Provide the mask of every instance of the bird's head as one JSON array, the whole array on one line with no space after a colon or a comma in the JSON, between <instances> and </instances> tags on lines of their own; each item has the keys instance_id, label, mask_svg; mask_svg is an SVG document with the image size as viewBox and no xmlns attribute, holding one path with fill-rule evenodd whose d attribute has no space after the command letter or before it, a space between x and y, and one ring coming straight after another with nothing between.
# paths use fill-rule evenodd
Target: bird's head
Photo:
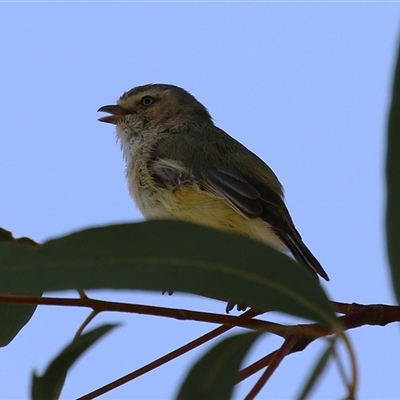
<instances>
[{"instance_id":1,"label":"bird's head","mask_svg":"<svg viewBox=\"0 0 400 400\"><path fill-rule=\"evenodd\" d=\"M211 117L206 108L189 93L183 89L174 85L162 84L147 84L147 85L135 87L122 95L116 105L107 105L102 107L97 111L109 113L109 115L99 118L99 121L114 124L123 130L127 135L138 134L142 134L148 132L156 133L177 127L182 124L193 123L213 123Z\"/></svg>"}]
</instances>

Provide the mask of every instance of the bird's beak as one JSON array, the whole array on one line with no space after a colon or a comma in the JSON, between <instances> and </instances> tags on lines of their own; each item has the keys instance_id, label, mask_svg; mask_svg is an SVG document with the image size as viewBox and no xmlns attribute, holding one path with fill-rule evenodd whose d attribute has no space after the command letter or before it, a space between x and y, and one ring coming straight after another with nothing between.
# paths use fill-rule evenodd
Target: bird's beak
<instances>
[{"instance_id":1,"label":"bird's beak","mask_svg":"<svg viewBox=\"0 0 400 400\"><path fill-rule=\"evenodd\" d=\"M100 122L104 122L113 124L117 124L117 123L121 117L126 115L130 113L130 111L126 110L126 109L119 105L105 105L107 106L100 107L97 112L105 112L111 114L100 118L98 119Z\"/></svg>"}]
</instances>

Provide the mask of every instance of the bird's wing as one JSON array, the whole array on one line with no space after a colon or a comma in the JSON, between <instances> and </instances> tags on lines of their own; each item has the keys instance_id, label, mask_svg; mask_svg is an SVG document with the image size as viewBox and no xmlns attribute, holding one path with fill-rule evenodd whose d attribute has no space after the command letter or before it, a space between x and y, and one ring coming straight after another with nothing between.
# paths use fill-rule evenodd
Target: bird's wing
<instances>
[{"instance_id":1,"label":"bird's wing","mask_svg":"<svg viewBox=\"0 0 400 400\"><path fill-rule=\"evenodd\" d=\"M292 254L299 262L305 265L325 279L330 280L320 264L303 242L297 230L285 205L282 186L272 170L259 158L245 147L223 131L213 125L208 124L200 126L195 124L180 128L159 141L153 153L152 166L156 182L168 181L171 186L188 183L215 196L223 198L236 210L249 218L259 218L267 222Z\"/></svg>"},{"instance_id":2,"label":"bird's wing","mask_svg":"<svg viewBox=\"0 0 400 400\"><path fill-rule=\"evenodd\" d=\"M209 168L205 179L209 185L209 190L215 191L227 199L240 212L250 218L260 218L268 223L277 235L297 260L309 266L316 272L325 278L328 278L326 274L319 263L305 245L302 240L300 235L296 229L285 204L282 196L278 194L266 183L252 176L245 176L236 171L229 170L228 168L219 166L215 168Z\"/></svg>"},{"instance_id":3,"label":"bird's wing","mask_svg":"<svg viewBox=\"0 0 400 400\"><path fill-rule=\"evenodd\" d=\"M303 242L300 235L296 229L284 202L283 195L272 188L261 178L243 174L236 169L224 165L210 166L197 170L192 168L181 161L158 157L153 159L150 167L153 177L157 183L163 186L176 187L180 185L189 184L196 186L200 190L204 190L215 196L222 198L240 213L249 218L260 218L267 222L297 260L327 280L329 280L328 276L320 264Z\"/></svg>"},{"instance_id":4,"label":"bird's wing","mask_svg":"<svg viewBox=\"0 0 400 400\"><path fill-rule=\"evenodd\" d=\"M217 197L223 199L239 212L245 216L254 218L258 217L262 214L263 209L260 203L260 193L251 185L246 180L240 173L222 166L205 168L201 173L192 171L181 161L164 158L157 158L151 161L150 168L151 174L156 183L161 186L173 188L185 184L190 184Z\"/></svg>"},{"instance_id":5,"label":"bird's wing","mask_svg":"<svg viewBox=\"0 0 400 400\"><path fill-rule=\"evenodd\" d=\"M329 277L319 262L304 243L294 224L282 197L277 198L276 193L271 193L271 188L263 182L256 178L252 177L246 177L250 184L260 192L260 196L259 200L264 212L259 217L271 225L276 233L292 254L297 261L307 266L316 273L329 282Z\"/></svg>"}]
</instances>

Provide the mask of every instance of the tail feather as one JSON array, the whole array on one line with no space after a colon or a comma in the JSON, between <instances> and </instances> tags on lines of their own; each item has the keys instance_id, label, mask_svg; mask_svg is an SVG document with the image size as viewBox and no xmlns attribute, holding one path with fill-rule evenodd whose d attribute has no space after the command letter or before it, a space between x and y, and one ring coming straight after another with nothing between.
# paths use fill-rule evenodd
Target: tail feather
<instances>
[{"instance_id":1,"label":"tail feather","mask_svg":"<svg viewBox=\"0 0 400 400\"><path fill-rule=\"evenodd\" d=\"M327 281L330 280L328 275L319 262L307 247L302 240L299 234L292 235L282 235L281 239L297 261L305 265L309 268L315 273L319 275Z\"/></svg>"}]
</instances>

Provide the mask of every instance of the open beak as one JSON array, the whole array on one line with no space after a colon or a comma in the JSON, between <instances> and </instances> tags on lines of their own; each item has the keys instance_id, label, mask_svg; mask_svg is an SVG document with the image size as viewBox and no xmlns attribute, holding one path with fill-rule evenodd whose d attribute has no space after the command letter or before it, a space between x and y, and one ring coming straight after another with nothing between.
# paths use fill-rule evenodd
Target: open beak
<instances>
[{"instance_id":1,"label":"open beak","mask_svg":"<svg viewBox=\"0 0 400 400\"><path fill-rule=\"evenodd\" d=\"M113 124L117 124L117 123L121 117L126 115L130 113L130 112L119 105L105 105L107 106L100 107L97 112L105 112L111 114L98 119L99 121Z\"/></svg>"}]
</instances>

